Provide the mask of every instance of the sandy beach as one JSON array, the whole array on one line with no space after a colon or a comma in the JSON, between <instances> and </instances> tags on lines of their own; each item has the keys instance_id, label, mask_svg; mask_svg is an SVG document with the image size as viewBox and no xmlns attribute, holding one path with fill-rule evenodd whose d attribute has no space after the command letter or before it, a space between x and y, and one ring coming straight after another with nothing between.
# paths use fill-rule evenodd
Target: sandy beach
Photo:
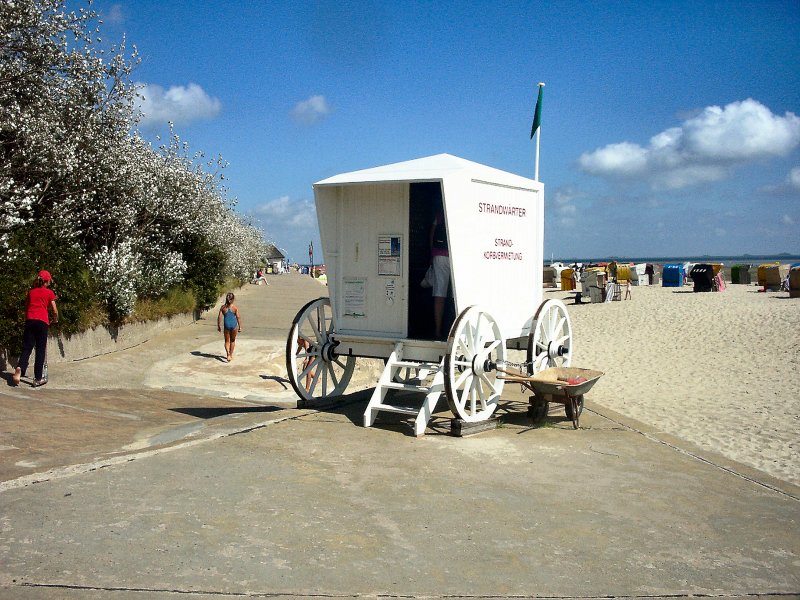
<instances>
[{"instance_id":1,"label":"sandy beach","mask_svg":"<svg viewBox=\"0 0 800 600\"><path fill-rule=\"evenodd\" d=\"M792 483L800 484L800 299L789 299L787 293L759 293L754 285L729 285L724 293L692 293L691 288L633 287L631 300L602 304L567 305L573 326L574 353L573 366L599 369L606 373L587 399L698 445ZM545 298L567 298L565 291L545 290Z\"/></svg>"}]
</instances>

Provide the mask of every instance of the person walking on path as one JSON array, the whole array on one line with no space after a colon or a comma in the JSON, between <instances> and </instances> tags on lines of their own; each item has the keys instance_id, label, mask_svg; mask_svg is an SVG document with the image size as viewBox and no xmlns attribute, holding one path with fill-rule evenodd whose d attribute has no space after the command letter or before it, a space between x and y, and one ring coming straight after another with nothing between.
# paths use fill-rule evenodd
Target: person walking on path
<instances>
[{"instance_id":1,"label":"person walking on path","mask_svg":"<svg viewBox=\"0 0 800 600\"><path fill-rule=\"evenodd\" d=\"M221 331L224 323L224 341L227 358L227 362L232 361L235 348L235 341L238 333L241 332L241 319L238 307L234 304L235 296L231 291L226 294L226 301L220 309L218 316L218 331Z\"/></svg>"},{"instance_id":2,"label":"person walking on path","mask_svg":"<svg viewBox=\"0 0 800 600\"><path fill-rule=\"evenodd\" d=\"M38 273L35 285L28 291L26 305L26 319L23 334L23 348L12 379L14 386L19 385L21 377L25 375L28 368L31 353L35 347L36 353L34 365L34 386L38 387L47 383L47 379L43 376L49 327L49 311L53 310L53 324L58 323L58 310L55 302L56 296L51 287L53 281L50 272L43 270Z\"/></svg>"}]
</instances>

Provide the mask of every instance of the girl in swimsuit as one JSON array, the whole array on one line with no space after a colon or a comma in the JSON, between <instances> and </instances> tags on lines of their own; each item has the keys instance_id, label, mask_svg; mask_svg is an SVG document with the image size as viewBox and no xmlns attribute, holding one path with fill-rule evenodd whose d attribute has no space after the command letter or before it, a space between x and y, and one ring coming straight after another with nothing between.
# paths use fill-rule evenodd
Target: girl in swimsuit
<instances>
[{"instance_id":1,"label":"girl in swimsuit","mask_svg":"<svg viewBox=\"0 0 800 600\"><path fill-rule=\"evenodd\" d=\"M224 342L228 363L232 360L235 347L235 342L238 332L241 332L241 318L237 306L233 303L235 298L234 293L230 292L226 294L225 304L221 307L218 316L218 331L222 331L222 327L224 323Z\"/></svg>"}]
</instances>

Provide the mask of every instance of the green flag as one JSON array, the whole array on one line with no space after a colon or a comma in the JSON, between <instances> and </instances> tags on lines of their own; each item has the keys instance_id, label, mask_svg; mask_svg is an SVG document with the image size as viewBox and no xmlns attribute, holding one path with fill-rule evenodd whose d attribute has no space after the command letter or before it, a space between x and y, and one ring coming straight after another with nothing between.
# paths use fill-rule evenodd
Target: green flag
<instances>
[{"instance_id":1,"label":"green flag","mask_svg":"<svg viewBox=\"0 0 800 600\"><path fill-rule=\"evenodd\" d=\"M539 86L538 96L536 104L534 117L532 126L531 131L530 137L532 140L537 130L540 126L541 120L541 111L543 96L543 85Z\"/></svg>"}]
</instances>

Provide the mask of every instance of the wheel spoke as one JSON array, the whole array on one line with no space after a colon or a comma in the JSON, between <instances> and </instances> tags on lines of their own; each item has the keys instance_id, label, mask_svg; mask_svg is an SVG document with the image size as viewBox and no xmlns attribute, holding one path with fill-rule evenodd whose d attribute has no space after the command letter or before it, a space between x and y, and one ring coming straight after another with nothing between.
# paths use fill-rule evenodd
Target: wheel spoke
<instances>
[{"instance_id":1,"label":"wheel spoke","mask_svg":"<svg viewBox=\"0 0 800 600\"><path fill-rule=\"evenodd\" d=\"M457 392L457 400L458 404L461 408L465 410L471 386L472 375L469 374L468 380L464 382L464 386L459 395Z\"/></svg>"},{"instance_id":2,"label":"wheel spoke","mask_svg":"<svg viewBox=\"0 0 800 600\"><path fill-rule=\"evenodd\" d=\"M563 346L565 342L569 341L569 337L568 335L564 335L555 341L556 346Z\"/></svg>"},{"instance_id":3,"label":"wheel spoke","mask_svg":"<svg viewBox=\"0 0 800 600\"><path fill-rule=\"evenodd\" d=\"M464 341L467 349L468 354L474 354L475 345L474 330L472 322L467 322L465 329L465 337Z\"/></svg>"},{"instance_id":4,"label":"wheel spoke","mask_svg":"<svg viewBox=\"0 0 800 600\"><path fill-rule=\"evenodd\" d=\"M327 364L323 363L322 374L322 396L324 397L328 395L328 368Z\"/></svg>"},{"instance_id":5,"label":"wheel spoke","mask_svg":"<svg viewBox=\"0 0 800 600\"><path fill-rule=\"evenodd\" d=\"M553 331L554 335L559 333L563 331L563 328L566 322L566 316L562 316L558 323L556 327Z\"/></svg>"},{"instance_id":6,"label":"wheel spoke","mask_svg":"<svg viewBox=\"0 0 800 600\"><path fill-rule=\"evenodd\" d=\"M480 376L480 380L490 389L492 394L494 394L494 384L489 378L486 373L482 373Z\"/></svg>"},{"instance_id":7,"label":"wheel spoke","mask_svg":"<svg viewBox=\"0 0 800 600\"><path fill-rule=\"evenodd\" d=\"M470 387L469 395L470 403L470 415L474 415L476 411L476 392L477 380L473 380L472 384Z\"/></svg>"},{"instance_id":8,"label":"wheel spoke","mask_svg":"<svg viewBox=\"0 0 800 600\"><path fill-rule=\"evenodd\" d=\"M317 326L314 322L312 318L312 314L310 312L307 316L308 323L315 337L316 338L312 341L319 344L322 340L321 332ZM308 340L307 336L303 336Z\"/></svg>"},{"instance_id":9,"label":"wheel spoke","mask_svg":"<svg viewBox=\"0 0 800 600\"><path fill-rule=\"evenodd\" d=\"M486 349L486 353L489 354L496 348L501 344L502 340L494 339L488 346Z\"/></svg>"},{"instance_id":10,"label":"wheel spoke","mask_svg":"<svg viewBox=\"0 0 800 600\"><path fill-rule=\"evenodd\" d=\"M465 370L459 377L455 382L455 389L461 389L466 379L472 376L471 370Z\"/></svg>"},{"instance_id":11,"label":"wheel spoke","mask_svg":"<svg viewBox=\"0 0 800 600\"><path fill-rule=\"evenodd\" d=\"M334 388L339 385L339 381L337 377L336 378L336 373L334 368L333 363L328 363L327 368L329 370L331 378Z\"/></svg>"},{"instance_id":12,"label":"wheel spoke","mask_svg":"<svg viewBox=\"0 0 800 600\"><path fill-rule=\"evenodd\" d=\"M299 337L299 338L306 342L311 346L312 346L318 341L315 339L313 339L309 337L299 330L295 336L293 337L297 338Z\"/></svg>"},{"instance_id":13,"label":"wheel spoke","mask_svg":"<svg viewBox=\"0 0 800 600\"><path fill-rule=\"evenodd\" d=\"M320 360L316 358L311 361L307 367L300 373L298 379L302 379L306 377L309 373L315 369Z\"/></svg>"},{"instance_id":14,"label":"wheel spoke","mask_svg":"<svg viewBox=\"0 0 800 600\"><path fill-rule=\"evenodd\" d=\"M473 354L473 350L468 344L466 340L462 338L459 338L458 343L459 348L460 352L458 353L465 356L469 356Z\"/></svg>"},{"instance_id":15,"label":"wheel spoke","mask_svg":"<svg viewBox=\"0 0 800 600\"><path fill-rule=\"evenodd\" d=\"M558 317L558 311L556 306L553 306L549 312L549 324L550 326L549 329L552 333L555 329L555 324Z\"/></svg>"},{"instance_id":16,"label":"wheel spoke","mask_svg":"<svg viewBox=\"0 0 800 600\"><path fill-rule=\"evenodd\" d=\"M311 383L307 390L312 397L314 394L314 390L315 390L321 374L321 369L316 369L313 375ZM314 365L315 364L320 361L315 361ZM307 375L307 370L306 373Z\"/></svg>"},{"instance_id":17,"label":"wheel spoke","mask_svg":"<svg viewBox=\"0 0 800 600\"><path fill-rule=\"evenodd\" d=\"M486 410L488 408L488 404L487 400L490 398L493 393L493 389L490 383L488 387L488 393L484 386L484 377L479 378L478 389L478 398L480 401L480 406L482 410Z\"/></svg>"},{"instance_id":18,"label":"wheel spoke","mask_svg":"<svg viewBox=\"0 0 800 600\"><path fill-rule=\"evenodd\" d=\"M540 323L539 332L539 336L540 340L544 343L549 343L550 338L550 334L545 325L544 321Z\"/></svg>"}]
</instances>

